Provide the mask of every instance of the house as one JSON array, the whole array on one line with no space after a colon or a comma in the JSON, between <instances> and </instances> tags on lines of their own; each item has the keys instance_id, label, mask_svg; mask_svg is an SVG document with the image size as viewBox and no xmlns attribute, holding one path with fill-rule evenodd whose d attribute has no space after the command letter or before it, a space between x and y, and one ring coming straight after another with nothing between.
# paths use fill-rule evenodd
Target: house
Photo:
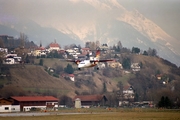
<instances>
[{"instance_id":1,"label":"house","mask_svg":"<svg viewBox=\"0 0 180 120\"><path fill-rule=\"evenodd\" d=\"M131 66L132 71L137 72L135 71L140 71L140 67L139 63L132 63Z\"/></svg>"},{"instance_id":2,"label":"house","mask_svg":"<svg viewBox=\"0 0 180 120\"><path fill-rule=\"evenodd\" d=\"M0 98L0 112L19 112L20 110L20 105L12 105L13 102L11 100L3 98Z\"/></svg>"},{"instance_id":3,"label":"house","mask_svg":"<svg viewBox=\"0 0 180 120\"><path fill-rule=\"evenodd\" d=\"M134 101L134 91L132 86L124 86L123 89L123 93L122 91L123 95L121 99L120 97L119 106L128 105L132 102Z\"/></svg>"},{"instance_id":4,"label":"house","mask_svg":"<svg viewBox=\"0 0 180 120\"><path fill-rule=\"evenodd\" d=\"M52 109L53 111L57 106L58 108L58 99L52 96L12 96L11 98L13 101L13 105L20 105L20 111L29 111L33 108L38 108L42 110L48 109Z\"/></svg>"},{"instance_id":5,"label":"house","mask_svg":"<svg viewBox=\"0 0 180 120\"><path fill-rule=\"evenodd\" d=\"M15 62L14 58L6 58L3 63L4 64L14 64Z\"/></svg>"},{"instance_id":6,"label":"house","mask_svg":"<svg viewBox=\"0 0 180 120\"><path fill-rule=\"evenodd\" d=\"M7 54L5 60L4 59L3 64L18 64L22 62L22 58L17 56L17 54Z\"/></svg>"},{"instance_id":7,"label":"house","mask_svg":"<svg viewBox=\"0 0 180 120\"><path fill-rule=\"evenodd\" d=\"M6 58L3 63L4 64L18 64L22 62L21 57L15 57L13 58Z\"/></svg>"},{"instance_id":8,"label":"house","mask_svg":"<svg viewBox=\"0 0 180 120\"><path fill-rule=\"evenodd\" d=\"M163 75L162 74L158 74L157 76L156 74L156 78L159 80L161 80Z\"/></svg>"},{"instance_id":9,"label":"house","mask_svg":"<svg viewBox=\"0 0 180 120\"><path fill-rule=\"evenodd\" d=\"M49 51L53 51L54 50L59 51L61 49L59 44L55 42L53 44L53 42L49 44L48 49Z\"/></svg>"},{"instance_id":10,"label":"house","mask_svg":"<svg viewBox=\"0 0 180 120\"><path fill-rule=\"evenodd\" d=\"M6 48L0 48L0 52L6 53L7 54L8 53L8 49Z\"/></svg>"},{"instance_id":11,"label":"house","mask_svg":"<svg viewBox=\"0 0 180 120\"><path fill-rule=\"evenodd\" d=\"M133 86L124 86L123 90L124 98L125 99L134 99L134 91L132 87Z\"/></svg>"},{"instance_id":12,"label":"house","mask_svg":"<svg viewBox=\"0 0 180 120\"><path fill-rule=\"evenodd\" d=\"M0 98L0 105L11 105L12 103L13 102L9 100L4 98Z\"/></svg>"},{"instance_id":13,"label":"house","mask_svg":"<svg viewBox=\"0 0 180 120\"><path fill-rule=\"evenodd\" d=\"M69 55L71 55L76 59L78 59L78 55L80 55L79 48L76 48L72 49L68 49L65 51L69 53Z\"/></svg>"},{"instance_id":14,"label":"house","mask_svg":"<svg viewBox=\"0 0 180 120\"><path fill-rule=\"evenodd\" d=\"M58 51L58 53L65 54L65 50L62 49Z\"/></svg>"},{"instance_id":15,"label":"house","mask_svg":"<svg viewBox=\"0 0 180 120\"><path fill-rule=\"evenodd\" d=\"M102 44L100 47L101 50L106 51L110 48L108 46L105 42L105 44Z\"/></svg>"},{"instance_id":16,"label":"house","mask_svg":"<svg viewBox=\"0 0 180 120\"><path fill-rule=\"evenodd\" d=\"M106 101L107 101L107 99L105 95L79 95L75 96L76 97L72 100L75 102L76 100L80 100L81 103L81 107L86 108L90 108L92 106L104 106Z\"/></svg>"},{"instance_id":17,"label":"house","mask_svg":"<svg viewBox=\"0 0 180 120\"><path fill-rule=\"evenodd\" d=\"M47 52L45 48L41 46L39 47L37 47L32 53L33 56L41 56L46 55Z\"/></svg>"},{"instance_id":18,"label":"house","mask_svg":"<svg viewBox=\"0 0 180 120\"><path fill-rule=\"evenodd\" d=\"M62 77L67 78L68 78L72 81L75 81L75 77L74 74L63 74Z\"/></svg>"},{"instance_id":19,"label":"house","mask_svg":"<svg viewBox=\"0 0 180 120\"><path fill-rule=\"evenodd\" d=\"M8 42L6 41L11 40L15 38L12 36L4 35L0 35L0 37L3 41L4 42Z\"/></svg>"},{"instance_id":20,"label":"house","mask_svg":"<svg viewBox=\"0 0 180 120\"><path fill-rule=\"evenodd\" d=\"M71 81L75 81L74 74L69 74L69 77Z\"/></svg>"},{"instance_id":21,"label":"house","mask_svg":"<svg viewBox=\"0 0 180 120\"><path fill-rule=\"evenodd\" d=\"M81 51L83 55L86 55L90 53L90 49L88 48L81 48Z\"/></svg>"},{"instance_id":22,"label":"house","mask_svg":"<svg viewBox=\"0 0 180 120\"><path fill-rule=\"evenodd\" d=\"M17 54L8 54L7 53L6 58L12 58L17 57Z\"/></svg>"},{"instance_id":23,"label":"house","mask_svg":"<svg viewBox=\"0 0 180 120\"><path fill-rule=\"evenodd\" d=\"M77 59L79 60L83 60L87 58L87 56L82 54L78 54L80 55L77 55Z\"/></svg>"},{"instance_id":24,"label":"house","mask_svg":"<svg viewBox=\"0 0 180 120\"><path fill-rule=\"evenodd\" d=\"M121 63L117 62L108 62L108 65L113 68L118 68L123 69L123 67Z\"/></svg>"},{"instance_id":25,"label":"house","mask_svg":"<svg viewBox=\"0 0 180 120\"><path fill-rule=\"evenodd\" d=\"M98 63L98 67L101 69L104 69L106 67L105 63Z\"/></svg>"}]
</instances>

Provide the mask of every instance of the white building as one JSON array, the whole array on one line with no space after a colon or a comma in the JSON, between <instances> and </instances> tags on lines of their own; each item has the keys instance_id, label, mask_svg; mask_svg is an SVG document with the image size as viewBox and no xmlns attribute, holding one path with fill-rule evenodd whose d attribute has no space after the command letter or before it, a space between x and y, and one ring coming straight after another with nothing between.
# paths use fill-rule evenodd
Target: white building
<instances>
[{"instance_id":1,"label":"white building","mask_svg":"<svg viewBox=\"0 0 180 120\"><path fill-rule=\"evenodd\" d=\"M20 105L0 105L0 112L20 112Z\"/></svg>"},{"instance_id":2,"label":"white building","mask_svg":"<svg viewBox=\"0 0 180 120\"><path fill-rule=\"evenodd\" d=\"M129 100L134 99L134 91L132 87L133 86L125 86L123 89L123 98Z\"/></svg>"},{"instance_id":3,"label":"white building","mask_svg":"<svg viewBox=\"0 0 180 120\"><path fill-rule=\"evenodd\" d=\"M6 58L3 63L4 64L19 64L22 60L22 58L20 57L15 57L11 58Z\"/></svg>"},{"instance_id":4,"label":"white building","mask_svg":"<svg viewBox=\"0 0 180 120\"><path fill-rule=\"evenodd\" d=\"M137 72L135 71L140 71L140 67L139 63L132 63L131 66L132 71Z\"/></svg>"},{"instance_id":5,"label":"white building","mask_svg":"<svg viewBox=\"0 0 180 120\"><path fill-rule=\"evenodd\" d=\"M3 52L7 54L8 53L8 49L6 48L0 48L0 52Z\"/></svg>"},{"instance_id":6,"label":"white building","mask_svg":"<svg viewBox=\"0 0 180 120\"><path fill-rule=\"evenodd\" d=\"M119 102L119 106L123 106L130 105L130 102L131 104L134 100L134 91L132 87L133 86L124 86L123 91L123 95Z\"/></svg>"}]
</instances>

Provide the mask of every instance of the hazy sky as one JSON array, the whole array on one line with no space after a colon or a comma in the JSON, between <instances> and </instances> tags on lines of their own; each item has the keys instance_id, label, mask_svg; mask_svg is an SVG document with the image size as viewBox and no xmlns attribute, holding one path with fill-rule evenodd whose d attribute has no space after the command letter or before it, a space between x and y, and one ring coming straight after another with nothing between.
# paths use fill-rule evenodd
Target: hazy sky
<instances>
[{"instance_id":1,"label":"hazy sky","mask_svg":"<svg viewBox=\"0 0 180 120\"><path fill-rule=\"evenodd\" d=\"M97 17L101 11L97 9L92 9L93 5L98 5L98 2L107 2L107 0L99 0L101 1L93 0L84 0L87 2L92 5L91 6L87 4L81 0L0 0L0 20L2 21L13 22L15 21L13 17L11 16L18 16L20 20L24 17L27 17L32 19L40 23L45 26L45 25L49 27L54 27L58 24L62 24L65 22L81 21L79 23L79 26L82 22L84 25L89 24L89 17ZM129 10L137 9L138 10L145 16L156 23L157 24L167 32L174 37L178 39L180 39L180 33L179 35L180 27L180 23L179 25L180 17L180 0L117 0L119 3ZM103 8L105 12L108 7L104 5L105 6L99 6ZM116 0L112 0L110 1L114 1ZM115 13L113 14L117 14L119 13ZM75 3L80 3L78 4Z\"/></svg>"}]
</instances>

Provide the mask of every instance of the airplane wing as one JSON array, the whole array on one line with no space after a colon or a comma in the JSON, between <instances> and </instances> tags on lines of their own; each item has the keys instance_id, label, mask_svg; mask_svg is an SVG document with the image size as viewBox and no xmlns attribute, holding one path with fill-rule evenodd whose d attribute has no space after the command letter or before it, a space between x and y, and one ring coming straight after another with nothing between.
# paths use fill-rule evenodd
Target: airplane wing
<instances>
[{"instance_id":1,"label":"airplane wing","mask_svg":"<svg viewBox=\"0 0 180 120\"><path fill-rule=\"evenodd\" d=\"M71 62L73 62L77 64L77 65L82 61L80 60L76 60L70 59L66 59L66 61Z\"/></svg>"},{"instance_id":2,"label":"airplane wing","mask_svg":"<svg viewBox=\"0 0 180 120\"><path fill-rule=\"evenodd\" d=\"M90 60L90 62L104 62L113 61L115 60L107 59L105 60Z\"/></svg>"},{"instance_id":3,"label":"airplane wing","mask_svg":"<svg viewBox=\"0 0 180 120\"><path fill-rule=\"evenodd\" d=\"M104 62L113 61L115 60L107 59L105 60L99 60L99 62Z\"/></svg>"}]
</instances>

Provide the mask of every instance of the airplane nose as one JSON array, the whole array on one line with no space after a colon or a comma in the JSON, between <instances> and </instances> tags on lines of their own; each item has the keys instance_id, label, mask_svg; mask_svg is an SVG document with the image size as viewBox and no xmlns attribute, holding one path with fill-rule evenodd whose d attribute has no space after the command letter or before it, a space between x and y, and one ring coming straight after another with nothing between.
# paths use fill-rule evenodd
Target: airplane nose
<instances>
[{"instance_id":1,"label":"airplane nose","mask_svg":"<svg viewBox=\"0 0 180 120\"><path fill-rule=\"evenodd\" d=\"M82 64L78 64L78 68L81 68L82 66Z\"/></svg>"}]
</instances>

